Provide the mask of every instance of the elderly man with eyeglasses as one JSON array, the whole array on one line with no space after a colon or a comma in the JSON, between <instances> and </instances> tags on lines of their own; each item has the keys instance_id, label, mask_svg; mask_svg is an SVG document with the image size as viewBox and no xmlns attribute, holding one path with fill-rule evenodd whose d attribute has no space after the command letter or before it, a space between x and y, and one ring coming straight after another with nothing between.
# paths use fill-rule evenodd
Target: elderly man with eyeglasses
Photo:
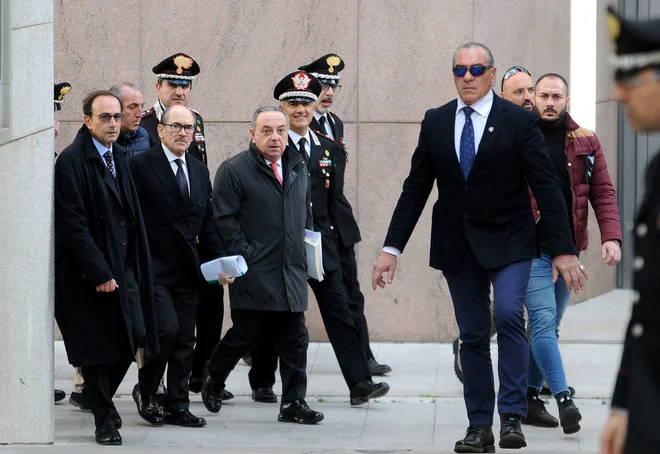
<instances>
[{"instance_id":1,"label":"elderly man with eyeglasses","mask_svg":"<svg viewBox=\"0 0 660 454\"><path fill-rule=\"evenodd\" d=\"M579 126L567 112L570 101L567 81L559 74L549 73L543 75L537 80L534 91L536 110L540 118L540 126L547 145L554 170L557 175L570 223L573 240L580 254L588 248L588 202L592 205L600 228L602 257L609 266L615 266L621 259L621 243L622 235L615 192L600 143L594 132ZM532 195L532 207L541 257L533 259L526 300L530 324L530 365L528 379L528 413L523 422L543 426L556 427L556 419L552 425L538 394L545 380L557 402L559 413L559 421L565 434L579 432L581 416L572 399L567 382L557 341L558 328L571 296L561 275L554 279L548 245L549 231L542 213ZM522 76L532 79L523 67Z\"/></svg>"}]
</instances>

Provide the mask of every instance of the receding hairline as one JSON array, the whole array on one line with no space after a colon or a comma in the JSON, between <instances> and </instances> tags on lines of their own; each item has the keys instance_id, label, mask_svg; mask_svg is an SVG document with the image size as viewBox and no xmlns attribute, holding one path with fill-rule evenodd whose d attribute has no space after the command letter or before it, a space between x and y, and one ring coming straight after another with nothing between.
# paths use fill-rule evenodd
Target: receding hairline
<instances>
[{"instance_id":1,"label":"receding hairline","mask_svg":"<svg viewBox=\"0 0 660 454\"><path fill-rule=\"evenodd\" d=\"M530 86L534 89L536 85L533 78L528 74L524 72L520 71L518 71L507 79L502 79L501 90L503 92L505 91L504 86L515 77L519 74L522 74L528 77L531 84Z\"/></svg>"},{"instance_id":2,"label":"receding hairline","mask_svg":"<svg viewBox=\"0 0 660 454\"><path fill-rule=\"evenodd\" d=\"M548 79L552 79L559 80L564 86L566 93L567 97L569 93L569 88L567 80L561 75L557 73L546 73L539 77L536 82L534 86L537 87L543 80Z\"/></svg>"},{"instance_id":3,"label":"receding hairline","mask_svg":"<svg viewBox=\"0 0 660 454\"><path fill-rule=\"evenodd\" d=\"M256 128L256 123L263 114L273 113L277 113L281 114L282 118L284 121L284 125L287 126L288 124L288 117L286 113L280 109L276 109L278 110L268 110L260 111L257 115L255 119L255 130Z\"/></svg>"}]
</instances>

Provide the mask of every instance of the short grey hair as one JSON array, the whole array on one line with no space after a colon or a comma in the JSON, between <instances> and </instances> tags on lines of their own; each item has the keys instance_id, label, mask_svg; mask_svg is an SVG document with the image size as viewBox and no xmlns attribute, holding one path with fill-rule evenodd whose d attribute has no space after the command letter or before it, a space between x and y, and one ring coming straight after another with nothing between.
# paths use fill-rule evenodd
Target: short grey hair
<instances>
[{"instance_id":1,"label":"short grey hair","mask_svg":"<svg viewBox=\"0 0 660 454\"><path fill-rule=\"evenodd\" d=\"M162 115L161 117L160 124L166 124L169 119L170 113L173 107L183 107L190 112L194 122L195 118L194 114L192 112L189 108L182 106L175 105L169 107L164 110Z\"/></svg>"},{"instance_id":2,"label":"short grey hair","mask_svg":"<svg viewBox=\"0 0 660 454\"><path fill-rule=\"evenodd\" d=\"M452 62L452 68L456 63L456 58L458 54L461 50L473 48L479 48L483 49L486 53L487 57L487 65L493 67L495 63L493 56L489 48L483 44L476 42L469 42L462 45L456 49L453 55Z\"/></svg>"},{"instance_id":3,"label":"short grey hair","mask_svg":"<svg viewBox=\"0 0 660 454\"><path fill-rule=\"evenodd\" d=\"M290 127L288 115L282 110L278 107L272 106L263 106L256 109L252 117L251 125L251 129L256 130L256 123L259 115L264 112L278 112L284 115L287 123L287 130Z\"/></svg>"},{"instance_id":4,"label":"short grey hair","mask_svg":"<svg viewBox=\"0 0 660 454\"><path fill-rule=\"evenodd\" d=\"M142 93L142 92L139 87L129 82L121 82L123 83L115 84L108 90L112 93L119 99L123 102L123 88L126 87L139 92Z\"/></svg>"}]
</instances>

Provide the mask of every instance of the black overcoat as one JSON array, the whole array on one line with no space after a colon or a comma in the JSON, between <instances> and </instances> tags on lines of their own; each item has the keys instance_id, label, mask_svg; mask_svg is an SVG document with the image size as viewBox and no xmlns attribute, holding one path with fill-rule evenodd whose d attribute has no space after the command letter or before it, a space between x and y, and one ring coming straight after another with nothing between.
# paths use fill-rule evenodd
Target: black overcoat
<instances>
[{"instance_id":1,"label":"black overcoat","mask_svg":"<svg viewBox=\"0 0 660 454\"><path fill-rule=\"evenodd\" d=\"M55 164L55 315L64 340L69 361L73 366L82 367L131 360L137 347L132 337L132 320L124 274L125 260L132 259L139 291L146 336L144 342L146 358L158 353L158 344L153 303L153 276L147 239L135 186L132 181L123 149L116 145L112 146L117 175L116 186L100 156L87 129L83 127L76 140L61 153ZM110 293L96 292L95 287L114 278L120 288Z\"/></svg>"}]
</instances>

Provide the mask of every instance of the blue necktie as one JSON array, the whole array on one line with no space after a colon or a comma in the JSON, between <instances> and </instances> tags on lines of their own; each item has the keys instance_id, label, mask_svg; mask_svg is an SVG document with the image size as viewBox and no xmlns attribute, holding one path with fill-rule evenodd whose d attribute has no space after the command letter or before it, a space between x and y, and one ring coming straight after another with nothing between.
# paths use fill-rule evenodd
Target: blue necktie
<instances>
[{"instance_id":1,"label":"blue necktie","mask_svg":"<svg viewBox=\"0 0 660 454\"><path fill-rule=\"evenodd\" d=\"M470 116L474 109L468 106L463 108L465 116L465 123L462 132L460 142L460 165L466 180L467 179L476 156L474 130L472 121Z\"/></svg>"}]
</instances>

